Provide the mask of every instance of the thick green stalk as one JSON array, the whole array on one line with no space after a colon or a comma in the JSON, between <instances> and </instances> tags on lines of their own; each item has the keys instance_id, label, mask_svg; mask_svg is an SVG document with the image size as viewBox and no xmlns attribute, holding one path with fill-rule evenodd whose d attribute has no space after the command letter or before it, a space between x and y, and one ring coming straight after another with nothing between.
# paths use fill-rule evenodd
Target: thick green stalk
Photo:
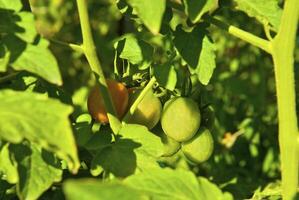
<instances>
[{"instance_id":1,"label":"thick green stalk","mask_svg":"<svg viewBox=\"0 0 299 200\"><path fill-rule=\"evenodd\" d=\"M287 0L285 3L280 25L278 33L272 42L273 55L272 53L275 68L275 72L278 108L279 130L279 141L281 157L282 183L282 189L283 199L289 200L294 198L298 184L298 144L297 140L298 136L298 131L295 101L294 61L294 52L299 11L299 0Z\"/></svg>"},{"instance_id":2,"label":"thick green stalk","mask_svg":"<svg viewBox=\"0 0 299 200\"><path fill-rule=\"evenodd\" d=\"M112 99L108 90L106 80L96 52L95 44L94 43L90 26L87 5L86 0L77 0L77 3L80 21L83 40L83 45L82 47L85 55L91 68L91 69L96 77L96 79L99 83L100 89L104 102L105 107L107 111L107 114L109 119L110 125L114 133L117 133L120 128L121 124L119 120L117 119L115 110L114 106L112 102Z\"/></svg>"}]
</instances>

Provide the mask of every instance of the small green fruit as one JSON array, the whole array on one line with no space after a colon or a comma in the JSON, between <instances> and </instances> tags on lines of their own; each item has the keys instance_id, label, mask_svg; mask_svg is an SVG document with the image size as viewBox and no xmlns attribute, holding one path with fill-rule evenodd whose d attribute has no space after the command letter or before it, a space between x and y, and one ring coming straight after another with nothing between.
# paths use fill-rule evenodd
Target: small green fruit
<instances>
[{"instance_id":1,"label":"small green fruit","mask_svg":"<svg viewBox=\"0 0 299 200\"><path fill-rule=\"evenodd\" d=\"M201 120L201 115L198 107L196 103L192 99L183 97L177 97L172 99L171 99L165 103L162 114L161 121L162 128L166 135L171 138L178 142L184 142L190 140L197 132L199 128Z\"/></svg>"},{"instance_id":2,"label":"small green fruit","mask_svg":"<svg viewBox=\"0 0 299 200\"><path fill-rule=\"evenodd\" d=\"M129 117L128 122L131 123L138 124L146 126L149 130L156 126L160 119L162 110L162 105L158 97L155 96L152 90L149 90L142 100L138 105L136 110L135 111L132 116ZM129 105L131 106L137 98L141 92L141 90L139 90L134 92L131 96L129 100Z\"/></svg>"},{"instance_id":3,"label":"small green fruit","mask_svg":"<svg viewBox=\"0 0 299 200\"><path fill-rule=\"evenodd\" d=\"M205 128L200 128L197 134L189 141L182 143L182 148L181 146L182 151L186 157L188 159L193 162L198 164L208 160L212 153L214 148L214 145L213 138L209 130Z\"/></svg>"}]
</instances>

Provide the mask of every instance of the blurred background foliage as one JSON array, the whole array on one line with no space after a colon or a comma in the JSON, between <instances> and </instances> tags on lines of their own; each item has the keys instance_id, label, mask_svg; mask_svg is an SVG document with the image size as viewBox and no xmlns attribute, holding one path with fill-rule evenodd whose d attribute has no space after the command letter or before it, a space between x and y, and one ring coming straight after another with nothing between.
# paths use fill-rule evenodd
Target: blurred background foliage
<instances>
[{"instance_id":1,"label":"blurred background foliage","mask_svg":"<svg viewBox=\"0 0 299 200\"><path fill-rule=\"evenodd\" d=\"M215 27L210 26L210 35L217 47L217 55L216 59L217 65L212 78L208 86L201 86L200 91L203 101L212 105L215 111L217 121L213 131L216 149L211 160L199 166L180 166L180 160L171 161L176 167L187 167L193 170L198 175L206 176L226 190L234 194L236 199L249 198L254 190L258 190L260 186L265 187L267 183L280 179L277 135L278 133L274 72L271 56ZM94 37L101 62L108 76L113 73L114 50L113 45L116 39L125 33L138 32L139 28L136 23L121 14L116 5L115 0L89 0L89 11ZM76 2L72 0L30 0L33 12L36 18L36 28L41 35L49 39L80 44L82 39L78 15L76 8ZM74 103L80 105L84 108L85 100L88 89L93 83L92 77L89 68L85 59L80 53L72 51L60 45L52 43L51 48L58 61L63 78L64 84L62 89L72 95ZM254 20L241 12L232 10L232 1L220 1L221 8L216 11L215 15L220 16L223 21L265 38L263 27ZM174 11L171 23L173 29L176 23L187 20ZM295 53L296 61L296 81L299 80L298 66L299 60L299 52L297 48ZM297 47L299 43L299 35L297 41Z\"/></svg>"}]
</instances>

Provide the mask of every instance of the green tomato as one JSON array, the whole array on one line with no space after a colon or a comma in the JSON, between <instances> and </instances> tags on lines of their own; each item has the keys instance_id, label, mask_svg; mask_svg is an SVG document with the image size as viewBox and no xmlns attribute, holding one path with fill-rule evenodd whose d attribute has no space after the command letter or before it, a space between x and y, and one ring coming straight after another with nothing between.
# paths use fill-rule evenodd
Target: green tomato
<instances>
[{"instance_id":1,"label":"green tomato","mask_svg":"<svg viewBox=\"0 0 299 200\"><path fill-rule=\"evenodd\" d=\"M129 117L128 122L131 123L138 124L146 126L149 130L156 126L160 119L162 110L162 105L158 97L155 96L152 90L149 90L142 100L138 105L137 108L133 114ZM141 90L136 90L130 97L129 101L129 105L131 106L140 94Z\"/></svg>"},{"instance_id":2,"label":"green tomato","mask_svg":"<svg viewBox=\"0 0 299 200\"><path fill-rule=\"evenodd\" d=\"M182 147L181 148L183 153L190 161L198 164L208 160L212 153L214 148L214 145L213 138L209 130L205 128L200 128L197 134L190 140L186 142L182 143Z\"/></svg>"},{"instance_id":3,"label":"green tomato","mask_svg":"<svg viewBox=\"0 0 299 200\"><path fill-rule=\"evenodd\" d=\"M197 132L200 126L201 119L201 115L198 107L196 103L192 99L183 97L177 97L172 99L171 99L165 103L162 114L161 121L162 128L166 135L171 138L178 142L184 142L190 140Z\"/></svg>"}]
</instances>

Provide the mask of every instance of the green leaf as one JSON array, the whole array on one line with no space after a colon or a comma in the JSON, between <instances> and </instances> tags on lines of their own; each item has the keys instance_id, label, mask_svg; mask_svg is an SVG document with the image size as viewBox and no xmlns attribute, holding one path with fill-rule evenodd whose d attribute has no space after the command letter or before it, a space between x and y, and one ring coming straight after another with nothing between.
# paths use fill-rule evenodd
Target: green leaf
<instances>
[{"instance_id":1,"label":"green leaf","mask_svg":"<svg viewBox=\"0 0 299 200\"><path fill-rule=\"evenodd\" d=\"M127 59L130 63L137 65L139 69L146 69L151 64L153 53L154 50L152 46L142 40L138 40L135 35L127 35L123 37L123 39L117 42L117 50L119 57L123 59Z\"/></svg>"},{"instance_id":2,"label":"green leaf","mask_svg":"<svg viewBox=\"0 0 299 200\"><path fill-rule=\"evenodd\" d=\"M124 183L130 186L147 194L154 200L166 199L181 200L181 199L188 200L200 199L207 200L231 200L233 199L231 195L227 193L223 194L219 188L204 178L199 178L199 182L194 174L188 171L181 170L161 169L154 169L146 173L137 174L128 178L124 180Z\"/></svg>"},{"instance_id":3,"label":"green leaf","mask_svg":"<svg viewBox=\"0 0 299 200\"><path fill-rule=\"evenodd\" d=\"M3 33L14 35L26 42L31 43L33 42L37 34L36 28L35 27L35 23L33 14L29 12L21 12L15 13L11 11L7 10L1 10L0 8L0 18L2 19L0 22L0 32Z\"/></svg>"},{"instance_id":4,"label":"green leaf","mask_svg":"<svg viewBox=\"0 0 299 200\"><path fill-rule=\"evenodd\" d=\"M140 125L134 124L129 124L122 126L122 127L119 133L122 136L127 139L130 139L137 143L143 145L136 149L136 152L144 153L144 154L157 158L163 154L163 145L159 137L152 133L145 127Z\"/></svg>"},{"instance_id":5,"label":"green leaf","mask_svg":"<svg viewBox=\"0 0 299 200\"><path fill-rule=\"evenodd\" d=\"M16 162L13 159L9 151L9 145L7 142L0 150L0 172L4 173L6 181L9 183L14 184L18 182L19 178L17 170Z\"/></svg>"},{"instance_id":6,"label":"green leaf","mask_svg":"<svg viewBox=\"0 0 299 200\"><path fill-rule=\"evenodd\" d=\"M180 27L177 28L174 34L175 38L174 39L174 44L182 58L186 61L192 74L197 74L198 78L202 84L207 85L212 76L214 70L216 66L215 59L215 47L210 38L206 34L205 28L203 24L199 24L190 32L186 32Z\"/></svg>"},{"instance_id":7,"label":"green leaf","mask_svg":"<svg viewBox=\"0 0 299 200\"><path fill-rule=\"evenodd\" d=\"M15 32L15 35L22 39L23 40L29 43L32 43L34 40L37 34L37 32L35 26L34 16L32 13L26 12L21 12L17 14L19 16L21 20L16 22L16 25L20 27L20 28L24 30L20 32Z\"/></svg>"},{"instance_id":8,"label":"green leaf","mask_svg":"<svg viewBox=\"0 0 299 200\"><path fill-rule=\"evenodd\" d=\"M158 83L162 86L172 91L174 90L177 82L177 74L175 70L173 65L167 64L163 64L165 65L159 65L154 68L154 74Z\"/></svg>"},{"instance_id":9,"label":"green leaf","mask_svg":"<svg viewBox=\"0 0 299 200\"><path fill-rule=\"evenodd\" d=\"M21 0L0 0L0 8L3 9L7 9L16 11L20 11L22 7L22 5Z\"/></svg>"},{"instance_id":10,"label":"green leaf","mask_svg":"<svg viewBox=\"0 0 299 200\"><path fill-rule=\"evenodd\" d=\"M199 22L204 13L210 12L210 13L217 9L218 7L218 0L184 0L185 12L191 20L194 23Z\"/></svg>"},{"instance_id":11,"label":"green leaf","mask_svg":"<svg viewBox=\"0 0 299 200\"><path fill-rule=\"evenodd\" d=\"M118 140L113 144L108 147L105 148L98 153L95 157L92 162L92 168L97 168L97 164L98 165L102 166L105 171L113 173L116 176L121 177L125 177L135 173L135 170L137 166L136 160L136 156L133 150L141 146L141 144L139 144L131 140L127 139L121 139L119 140Z\"/></svg>"},{"instance_id":12,"label":"green leaf","mask_svg":"<svg viewBox=\"0 0 299 200\"><path fill-rule=\"evenodd\" d=\"M8 37L3 38L3 42L7 47L11 55L10 64L14 70L25 70L29 72L33 73L45 79L51 83L59 85L62 85L62 79L60 74L58 65L56 59L51 52L46 46L45 43L49 44L45 39L41 39L37 45L27 44L15 37L11 36L6 36Z\"/></svg>"},{"instance_id":13,"label":"green leaf","mask_svg":"<svg viewBox=\"0 0 299 200\"><path fill-rule=\"evenodd\" d=\"M228 192L222 193L222 192L216 185L212 183L207 179L203 177L199 177L200 193L205 195L205 199L210 200L233 200L233 196L229 193Z\"/></svg>"},{"instance_id":14,"label":"green leaf","mask_svg":"<svg viewBox=\"0 0 299 200\"><path fill-rule=\"evenodd\" d=\"M244 12L249 16L251 17L255 17L257 20L263 24L267 24L268 23L272 25L275 31L276 30L277 31L280 24L281 14L282 16L282 10L278 5L278 1L276 0L234 0L237 4L236 8Z\"/></svg>"},{"instance_id":15,"label":"green leaf","mask_svg":"<svg viewBox=\"0 0 299 200\"><path fill-rule=\"evenodd\" d=\"M272 182L268 184L261 190L261 188L258 188L254 193L252 199L282 199L282 192L281 182L279 181L275 181L277 182Z\"/></svg>"},{"instance_id":16,"label":"green leaf","mask_svg":"<svg viewBox=\"0 0 299 200\"><path fill-rule=\"evenodd\" d=\"M151 199L156 200L165 199L182 200L180 199L188 200L201 199L208 200L204 194L200 193L199 186L198 182L195 176L190 172L180 170L160 169L156 169L149 172L136 175L127 178L124 182L131 187L144 192L146 194L150 195Z\"/></svg>"},{"instance_id":17,"label":"green leaf","mask_svg":"<svg viewBox=\"0 0 299 200\"><path fill-rule=\"evenodd\" d=\"M70 180L65 182L63 186L63 190L68 200L121 200L145 200L150 198L147 195L143 194L139 191L134 189L119 182L103 182L97 181L93 179L88 180L87 178L82 180Z\"/></svg>"},{"instance_id":18,"label":"green leaf","mask_svg":"<svg viewBox=\"0 0 299 200\"><path fill-rule=\"evenodd\" d=\"M64 185L64 191L68 199L72 200L99 199L143 199L143 198L155 200L173 199L174 200L192 200L196 199L203 200L232 200L232 196L228 193L222 193L219 188L204 178L200 178L198 181L195 175L191 172L182 170L160 169L156 169L142 173L136 174L125 179L121 182L115 180L103 182L90 179L73 180L67 181Z\"/></svg>"},{"instance_id":19,"label":"green leaf","mask_svg":"<svg viewBox=\"0 0 299 200\"><path fill-rule=\"evenodd\" d=\"M166 1L164 0L127 0L130 5L135 9L138 16L142 21L144 24L152 33L157 34L159 33L161 24L162 22L163 16L166 6Z\"/></svg>"},{"instance_id":20,"label":"green leaf","mask_svg":"<svg viewBox=\"0 0 299 200\"><path fill-rule=\"evenodd\" d=\"M102 130L99 132L94 133L84 145L85 148L89 150L98 150L110 145L112 140L112 133L103 132Z\"/></svg>"},{"instance_id":21,"label":"green leaf","mask_svg":"<svg viewBox=\"0 0 299 200\"><path fill-rule=\"evenodd\" d=\"M163 147L161 142L159 138L152 133L147 130L144 126L138 125L124 125L121 129L119 133L122 137L117 139L114 143L106 147L96 154L92 162L92 168L95 169L100 165L107 171L112 173L116 176L125 177L135 173L137 169L140 170L145 170L159 167L156 160L163 152Z\"/></svg>"},{"instance_id":22,"label":"green leaf","mask_svg":"<svg viewBox=\"0 0 299 200\"><path fill-rule=\"evenodd\" d=\"M18 164L18 171L20 179L17 185L17 192L20 199L25 199L32 200L36 199L54 183L60 181L62 176L62 170L59 162L54 156L54 155L41 149L34 145L27 146L19 144L10 146L10 148L13 153L16 160Z\"/></svg>"},{"instance_id":23,"label":"green leaf","mask_svg":"<svg viewBox=\"0 0 299 200\"><path fill-rule=\"evenodd\" d=\"M66 160L70 169L75 173L80 165L77 156L77 151L75 141L72 132L68 117L73 109L69 106L63 104L57 100L51 99L41 94L26 92L18 92L10 90L2 90L0 93L0 138L13 143L19 143L24 139L40 144L44 148L57 154L61 158Z\"/></svg>"}]
</instances>

